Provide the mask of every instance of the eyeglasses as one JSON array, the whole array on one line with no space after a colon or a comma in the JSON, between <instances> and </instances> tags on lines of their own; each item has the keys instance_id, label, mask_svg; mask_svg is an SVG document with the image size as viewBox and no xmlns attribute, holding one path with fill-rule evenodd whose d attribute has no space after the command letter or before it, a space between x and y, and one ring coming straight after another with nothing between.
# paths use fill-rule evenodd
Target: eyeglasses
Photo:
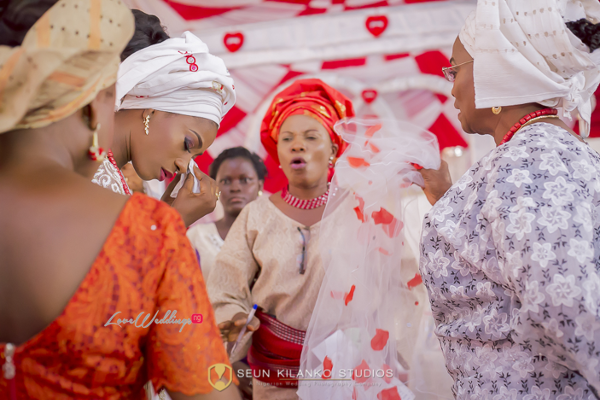
<instances>
[{"instance_id":1,"label":"eyeglasses","mask_svg":"<svg viewBox=\"0 0 600 400\"><path fill-rule=\"evenodd\" d=\"M466 62L456 65L450 67L446 67L442 68L442 71L446 79L450 82L454 82L457 73L458 72L454 69L465 64L473 62L475 60L471 60Z\"/></svg>"},{"instance_id":2,"label":"eyeglasses","mask_svg":"<svg viewBox=\"0 0 600 400\"><path fill-rule=\"evenodd\" d=\"M302 230L300 227L297 227L298 231L299 231L302 238L302 251L300 263L299 272L300 274L304 274L305 272L306 250L306 239Z\"/></svg>"}]
</instances>

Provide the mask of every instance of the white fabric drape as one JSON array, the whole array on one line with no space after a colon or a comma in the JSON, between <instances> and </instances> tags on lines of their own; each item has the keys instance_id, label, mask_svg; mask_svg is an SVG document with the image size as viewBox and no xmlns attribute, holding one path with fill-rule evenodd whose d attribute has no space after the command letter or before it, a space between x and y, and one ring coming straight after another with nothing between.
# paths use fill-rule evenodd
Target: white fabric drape
<instances>
[{"instance_id":1,"label":"white fabric drape","mask_svg":"<svg viewBox=\"0 0 600 400\"><path fill-rule=\"evenodd\" d=\"M588 48L566 27L565 22L578 20L584 18L592 22L600 21L600 3L596 0L575 1L571 0L479 0L476 9L468 18L459 36L462 43L474 60L475 103L477 108L483 108L531 103L539 103L546 106L562 108L566 116L577 109L586 126L581 126L581 131L586 137L589 132L589 123L592 110L590 100L600 81L600 52L590 53Z\"/></svg>"},{"instance_id":2,"label":"white fabric drape","mask_svg":"<svg viewBox=\"0 0 600 400\"><path fill-rule=\"evenodd\" d=\"M179 38L172 38L138 51L127 58L120 66L116 88L117 94L116 109L151 109L209 119L220 125L222 118L234 106L236 98L233 81L222 59L210 54L207 45L190 32L186 32Z\"/></svg>"}]
</instances>

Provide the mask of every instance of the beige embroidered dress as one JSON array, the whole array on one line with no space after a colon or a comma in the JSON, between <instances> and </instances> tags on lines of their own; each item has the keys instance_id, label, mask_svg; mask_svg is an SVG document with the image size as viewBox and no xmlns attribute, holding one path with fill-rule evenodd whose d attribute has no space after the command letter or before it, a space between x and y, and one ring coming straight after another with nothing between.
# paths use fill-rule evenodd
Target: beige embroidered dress
<instances>
[{"instance_id":1,"label":"beige embroidered dress","mask_svg":"<svg viewBox=\"0 0 600 400\"><path fill-rule=\"evenodd\" d=\"M273 315L283 323L300 330L307 330L324 274L321 261L319 241L319 230L320 222L308 227L286 216L265 195L250 203L243 209L230 230L207 282L208 293L215 312L217 323L229 320L238 312L248 313L255 302L265 312ZM296 389L274 387L253 379L254 400L297 399ZM305 274L300 274L303 240L298 228L302 229L306 242ZM258 277L252 291L249 286L258 272ZM336 218L335 212L330 218Z\"/></svg>"}]
</instances>

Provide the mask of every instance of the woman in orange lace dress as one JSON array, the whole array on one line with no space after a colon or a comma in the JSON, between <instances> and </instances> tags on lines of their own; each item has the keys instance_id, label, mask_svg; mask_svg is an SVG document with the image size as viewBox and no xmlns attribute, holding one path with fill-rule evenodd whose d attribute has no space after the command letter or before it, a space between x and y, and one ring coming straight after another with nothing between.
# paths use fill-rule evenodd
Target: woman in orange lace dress
<instances>
[{"instance_id":1,"label":"woman in orange lace dress","mask_svg":"<svg viewBox=\"0 0 600 400\"><path fill-rule=\"evenodd\" d=\"M132 13L118 0L76 0L44 1L20 0L0 9L0 205L0 301L0 399L145 399L144 385L149 379L157 390L166 389L172 399L239 399L234 384L222 390L233 379L197 261L185 233L185 227L179 214L168 205L139 194L125 198L89 182L113 134L115 86L119 55L134 31ZM192 314L202 314L202 323L191 323Z\"/></svg>"}]
</instances>

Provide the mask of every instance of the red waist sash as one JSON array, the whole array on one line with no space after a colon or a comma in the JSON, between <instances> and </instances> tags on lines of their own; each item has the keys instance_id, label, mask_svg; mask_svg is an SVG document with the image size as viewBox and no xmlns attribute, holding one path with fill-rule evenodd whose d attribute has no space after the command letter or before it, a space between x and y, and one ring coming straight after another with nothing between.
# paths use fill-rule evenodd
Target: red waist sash
<instances>
[{"instance_id":1,"label":"red waist sash","mask_svg":"<svg viewBox=\"0 0 600 400\"><path fill-rule=\"evenodd\" d=\"M256 379L274 386L293 388L299 386L296 377L299 370L301 355L306 332L292 328L282 323L275 318L259 310L256 314L261 323L259 329L253 333L252 345L248 353L247 359L252 371L252 376Z\"/></svg>"}]
</instances>

